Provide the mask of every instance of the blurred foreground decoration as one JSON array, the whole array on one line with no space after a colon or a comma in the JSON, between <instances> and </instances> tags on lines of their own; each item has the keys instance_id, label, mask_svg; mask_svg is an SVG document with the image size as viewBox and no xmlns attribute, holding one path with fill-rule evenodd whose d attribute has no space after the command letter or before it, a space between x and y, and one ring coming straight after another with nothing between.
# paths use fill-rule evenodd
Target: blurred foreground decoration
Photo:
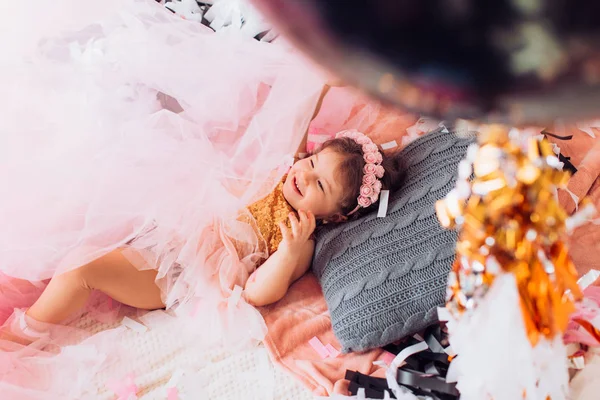
<instances>
[{"instance_id":1,"label":"blurred foreground decoration","mask_svg":"<svg viewBox=\"0 0 600 400\"><path fill-rule=\"evenodd\" d=\"M305 52L348 82L406 110L447 119L462 118L519 125L546 123L557 117L578 119L597 116L600 102L600 25L596 20L600 12L600 2L593 0L376 0L366 2L357 0L334 1L312 0L253 0L256 5L290 38Z\"/></svg>"},{"instance_id":2,"label":"blurred foreground decoration","mask_svg":"<svg viewBox=\"0 0 600 400\"><path fill-rule=\"evenodd\" d=\"M559 205L555 196L555 189L566 185L570 174L564 171L549 142L517 131L494 125L483 127L479 137L479 144L473 144L468 150L466 159L460 164L456 188L436 204L436 212L443 226L460 230L456 260L448 281L446 315L439 318L447 320L452 348L458 356L452 363L448 375L458 381L457 387L464 399L488 398L559 399L566 398L568 390L568 368L566 347L562 340L575 303L582 295L577 282L577 273L570 259L564 240L568 232L589 219L596 211L591 204L585 204L570 218Z\"/></svg>"}]
</instances>

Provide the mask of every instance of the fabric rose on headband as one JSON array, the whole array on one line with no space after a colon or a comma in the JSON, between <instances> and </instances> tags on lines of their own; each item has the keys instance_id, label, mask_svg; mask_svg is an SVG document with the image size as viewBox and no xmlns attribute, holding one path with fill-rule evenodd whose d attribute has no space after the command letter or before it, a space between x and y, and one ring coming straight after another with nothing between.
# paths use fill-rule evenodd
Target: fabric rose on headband
<instances>
[{"instance_id":1,"label":"fabric rose on headband","mask_svg":"<svg viewBox=\"0 0 600 400\"><path fill-rule=\"evenodd\" d=\"M352 211L348 215L355 213L360 208L366 208L378 201L382 186L380 179L384 176L385 171L382 165L383 157L377 146L372 140L362 133L356 130L345 130L336 134L336 138L340 138L345 137L353 140L362 147L363 157L365 162L363 178L359 196L357 200L358 206Z\"/></svg>"}]
</instances>

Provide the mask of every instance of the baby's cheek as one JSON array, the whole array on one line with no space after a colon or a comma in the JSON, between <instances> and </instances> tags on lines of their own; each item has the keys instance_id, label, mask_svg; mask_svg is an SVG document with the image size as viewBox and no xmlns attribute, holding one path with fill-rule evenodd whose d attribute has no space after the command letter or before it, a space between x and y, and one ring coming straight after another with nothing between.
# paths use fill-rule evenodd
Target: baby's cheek
<instances>
[{"instance_id":1,"label":"baby's cheek","mask_svg":"<svg viewBox=\"0 0 600 400\"><path fill-rule=\"evenodd\" d=\"M318 211L319 205L319 199L316 199L312 197L310 198L308 198L306 203L305 204L306 210L304 211L310 211L314 213Z\"/></svg>"}]
</instances>

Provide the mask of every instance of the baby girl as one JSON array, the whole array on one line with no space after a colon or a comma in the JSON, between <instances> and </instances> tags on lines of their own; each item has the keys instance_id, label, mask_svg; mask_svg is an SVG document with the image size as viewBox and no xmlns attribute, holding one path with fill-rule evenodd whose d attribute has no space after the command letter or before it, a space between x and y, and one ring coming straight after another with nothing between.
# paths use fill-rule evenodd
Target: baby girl
<instances>
[{"instance_id":1,"label":"baby girl","mask_svg":"<svg viewBox=\"0 0 600 400\"><path fill-rule=\"evenodd\" d=\"M396 159L385 157L368 137L357 131L350 130L338 133L335 138L325 143L314 154L295 162L284 179L267 197L248 207L268 248L268 257L249 278L245 285L245 296L248 302L257 306L266 305L277 301L283 297L290 285L307 271L311 263L315 244L313 235L317 221L339 223L371 210L377 203L382 190L394 190L398 172ZM53 278L41 296L25 314L35 321L58 324L84 305L92 290L99 290L114 299L127 305L148 310L164 308L168 294L156 284L157 270L150 268L139 268L131 255L135 250L125 248L116 250L76 269Z\"/></svg>"},{"instance_id":2,"label":"baby girl","mask_svg":"<svg viewBox=\"0 0 600 400\"><path fill-rule=\"evenodd\" d=\"M21 336L37 337L36 327L62 323L85 305L92 291L97 290L125 305L148 310L167 308L186 303L191 297L223 297L223 286L226 298L235 285L243 288L243 295L247 302L256 306L268 305L282 299L291 284L309 270L315 246L314 233L317 223L339 223L363 214L376 207L382 190L395 190L399 183L398 158L385 156L367 136L355 130L346 130L339 133L308 157L296 161L282 180L269 195L249 206L237 220L253 227L259 242L264 244L262 251L254 251L254 257L247 257L243 242L211 228L205 228L210 232L200 237L196 253L205 253L198 265L188 265L164 251L153 253L154 227L114 250L86 264L53 277L37 301L15 321ZM220 253L214 250L219 246L227 250ZM169 265L167 271L161 270L163 265ZM178 248L178 255L186 250ZM328 91L324 90L320 101Z\"/></svg>"}]
</instances>

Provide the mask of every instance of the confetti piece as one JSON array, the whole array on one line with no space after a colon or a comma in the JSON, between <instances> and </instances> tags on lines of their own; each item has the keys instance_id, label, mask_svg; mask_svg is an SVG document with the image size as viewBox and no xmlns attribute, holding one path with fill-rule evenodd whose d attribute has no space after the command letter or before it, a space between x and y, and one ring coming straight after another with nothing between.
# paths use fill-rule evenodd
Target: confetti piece
<instances>
[{"instance_id":1,"label":"confetti piece","mask_svg":"<svg viewBox=\"0 0 600 400\"><path fill-rule=\"evenodd\" d=\"M329 344L325 345L325 347L328 352L330 357L332 358L336 358L340 353L340 351L339 351L332 346L331 344Z\"/></svg>"},{"instance_id":2,"label":"confetti piece","mask_svg":"<svg viewBox=\"0 0 600 400\"><path fill-rule=\"evenodd\" d=\"M148 329L147 327L140 323L128 317L124 317L121 324L134 331L141 334L141 333L145 333Z\"/></svg>"},{"instance_id":3,"label":"confetti piece","mask_svg":"<svg viewBox=\"0 0 600 400\"><path fill-rule=\"evenodd\" d=\"M591 221L593 216L597 213L597 211L593 204L589 203L581 209L566 219L565 222L566 231L570 233L575 229Z\"/></svg>"},{"instance_id":4,"label":"confetti piece","mask_svg":"<svg viewBox=\"0 0 600 400\"><path fill-rule=\"evenodd\" d=\"M591 285L599 278L600 278L600 271L598 270L593 269L588 272L581 277L577 282L578 285L582 291L584 290Z\"/></svg>"},{"instance_id":5,"label":"confetti piece","mask_svg":"<svg viewBox=\"0 0 600 400\"><path fill-rule=\"evenodd\" d=\"M133 374L129 374L124 380L120 381L114 381L107 384L107 385L117 396L117 400L134 400L138 399L137 394L138 389L134 381L135 379Z\"/></svg>"},{"instance_id":6,"label":"confetti piece","mask_svg":"<svg viewBox=\"0 0 600 400\"><path fill-rule=\"evenodd\" d=\"M149 312L139 318L139 321L143 324L150 330L155 327L168 325L172 322L174 317L167 312L160 310L156 310Z\"/></svg>"},{"instance_id":7,"label":"confetti piece","mask_svg":"<svg viewBox=\"0 0 600 400\"><path fill-rule=\"evenodd\" d=\"M578 124L576 124L578 128L589 136L593 138L596 138L593 128L600 128L600 120L596 120L596 121L576 123Z\"/></svg>"},{"instance_id":8,"label":"confetti piece","mask_svg":"<svg viewBox=\"0 0 600 400\"><path fill-rule=\"evenodd\" d=\"M309 343L313 349L317 352L322 359L328 358L330 355L328 350L327 349L319 339L316 336L309 340Z\"/></svg>"},{"instance_id":9,"label":"confetti piece","mask_svg":"<svg viewBox=\"0 0 600 400\"><path fill-rule=\"evenodd\" d=\"M383 362L387 365L391 365L395 357L396 356L392 353L387 351L384 351L380 357Z\"/></svg>"},{"instance_id":10,"label":"confetti piece","mask_svg":"<svg viewBox=\"0 0 600 400\"><path fill-rule=\"evenodd\" d=\"M421 133L428 133L437 129L444 125L439 120L428 118L423 117L418 120L416 125L417 125L420 132Z\"/></svg>"},{"instance_id":11,"label":"confetti piece","mask_svg":"<svg viewBox=\"0 0 600 400\"><path fill-rule=\"evenodd\" d=\"M437 308L438 314L438 318L440 322L444 322L449 321L452 319L453 319L451 314L449 310L445 307L439 307Z\"/></svg>"},{"instance_id":12,"label":"confetti piece","mask_svg":"<svg viewBox=\"0 0 600 400\"><path fill-rule=\"evenodd\" d=\"M578 209L580 201L579 197L576 195L566 187L562 189L565 190L569 195L573 201L575 205L575 211L578 211Z\"/></svg>"},{"instance_id":13,"label":"confetti piece","mask_svg":"<svg viewBox=\"0 0 600 400\"><path fill-rule=\"evenodd\" d=\"M381 144L380 146L382 150L388 150L393 148L398 147L397 141L393 140L392 141Z\"/></svg>"},{"instance_id":14,"label":"confetti piece","mask_svg":"<svg viewBox=\"0 0 600 400\"><path fill-rule=\"evenodd\" d=\"M175 387L169 387L171 388L167 388L167 400L178 400L179 396L178 389Z\"/></svg>"},{"instance_id":15,"label":"confetti piece","mask_svg":"<svg viewBox=\"0 0 600 400\"><path fill-rule=\"evenodd\" d=\"M377 216L378 218L382 218L386 217L387 213L389 197L389 190L382 190L380 194L379 206Z\"/></svg>"},{"instance_id":16,"label":"confetti piece","mask_svg":"<svg viewBox=\"0 0 600 400\"><path fill-rule=\"evenodd\" d=\"M582 370L585 366L585 360L583 356L576 356L578 357L569 358L569 367L573 369Z\"/></svg>"},{"instance_id":17,"label":"confetti piece","mask_svg":"<svg viewBox=\"0 0 600 400\"><path fill-rule=\"evenodd\" d=\"M233 290L233 291L228 300L228 303L230 307L236 307L238 304L243 290L240 286L236 285L235 286Z\"/></svg>"}]
</instances>

